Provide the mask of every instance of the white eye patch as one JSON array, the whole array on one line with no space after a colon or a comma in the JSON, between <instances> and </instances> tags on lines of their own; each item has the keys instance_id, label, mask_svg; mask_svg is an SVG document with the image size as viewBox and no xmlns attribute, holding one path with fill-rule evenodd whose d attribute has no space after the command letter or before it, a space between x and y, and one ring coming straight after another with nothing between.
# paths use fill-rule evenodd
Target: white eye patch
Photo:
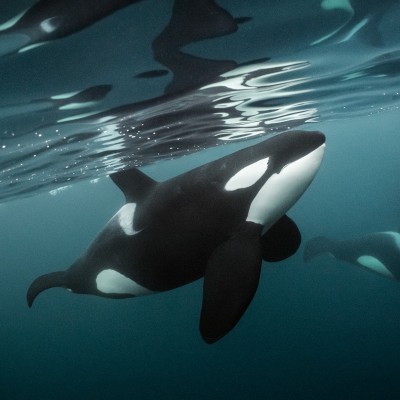
<instances>
[{"instance_id":1,"label":"white eye patch","mask_svg":"<svg viewBox=\"0 0 400 400\"><path fill-rule=\"evenodd\" d=\"M250 206L247 219L246 220L263 225L268 229L297 201L310 184L316 173L321 163L324 152L325 143L318 148L299 159L287 165L278 173L274 173L265 183L253 200Z\"/></svg>"},{"instance_id":2,"label":"white eye patch","mask_svg":"<svg viewBox=\"0 0 400 400\"><path fill-rule=\"evenodd\" d=\"M268 168L269 157L268 157L249 165L242 169L229 179L225 186L225 190L232 191L249 187L256 183L264 174Z\"/></svg>"}]
</instances>

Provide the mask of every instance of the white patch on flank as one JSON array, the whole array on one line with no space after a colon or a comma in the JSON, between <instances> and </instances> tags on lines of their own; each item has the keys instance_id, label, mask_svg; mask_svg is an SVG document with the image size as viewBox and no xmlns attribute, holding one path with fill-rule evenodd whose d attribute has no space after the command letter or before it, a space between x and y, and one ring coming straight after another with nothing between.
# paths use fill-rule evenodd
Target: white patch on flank
<instances>
[{"instance_id":1,"label":"white patch on flank","mask_svg":"<svg viewBox=\"0 0 400 400\"><path fill-rule=\"evenodd\" d=\"M311 183L319 168L324 154L325 144L319 147L305 156L284 167L279 174L275 173L268 179L251 203L246 221L254 222L263 225L267 230L291 207L292 207Z\"/></svg>"},{"instance_id":2,"label":"white patch on flank","mask_svg":"<svg viewBox=\"0 0 400 400\"><path fill-rule=\"evenodd\" d=\"M269 156L252 164L244 168L237 173L232 177L228 181L225 186L225 190L229 191L233 191L239 189L250 187L258 181L268 169Z\"/></svg>"},{"instance_id":3,"label":"white patch on flank","mask_svg":"<svg viewBox=\"0 0 400 400\"><path fill-rule=\"evenodd\" d=\"M55 31L59 26L59 24L57 22L61 21L59 17L52 17L44 20L40 23L40 28L46 33L51 33Z\"/></svg>"},{"instance_id":4,"label":"white patch on flank","mask_svg":"<svg viewBox=\"0 0 400 400\"><path fill-rule=\"evenodd\" d=\"M107 269L102 271L97 275L96 280L97 289L103 293L110 294L127 294L136 296L140 296L149 294L153 293L153 292L138 284L117 271L111 269Z\"/></svg>"},{"instance_id":5,"label":"white patch on flank","mask_svg":"<svg viewBox=\"0 0 400 400\"><path fill-rule=\"evenodd\" d=\"M119 210L117 214L120 227L121 227L125 234L130 236L135 234L139 232L134 229L133 224L134 215L136 207L136 203L127 203Z\"/></svg>"},{"instance_id":6,"label":"white patch on flank","mask_svg":"<svg viewBox=\"0 0 400 400\"><path fill-rule=\"evenodd\" d=\"M369 269L387 277L393 278L393 276L391 272L387 269L383 263L376 258L372 256L364 255L365 256L360 256L357 260L358 263L363 266Z\"/></svg>"}]
</instances>

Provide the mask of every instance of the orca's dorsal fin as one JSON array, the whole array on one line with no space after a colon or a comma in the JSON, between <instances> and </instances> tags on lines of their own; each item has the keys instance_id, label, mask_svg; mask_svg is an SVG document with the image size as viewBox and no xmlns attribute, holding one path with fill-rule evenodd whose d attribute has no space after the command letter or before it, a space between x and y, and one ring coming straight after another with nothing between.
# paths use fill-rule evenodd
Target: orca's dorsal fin
<instances>
[{"instance_id":1,"label":"orca's dorsal fin","mask_svg":"<svg viewBox=\"0 0 400 400\"><path fill-rule=\"evenodd\" d=\"M118 172L110 175L110 176L113 181L119 188L125 196L127 202L137 202L146 197L149 192L157 185L157 182L136 168L134 168L127 170Z\"/></svg>"}]
</instances>

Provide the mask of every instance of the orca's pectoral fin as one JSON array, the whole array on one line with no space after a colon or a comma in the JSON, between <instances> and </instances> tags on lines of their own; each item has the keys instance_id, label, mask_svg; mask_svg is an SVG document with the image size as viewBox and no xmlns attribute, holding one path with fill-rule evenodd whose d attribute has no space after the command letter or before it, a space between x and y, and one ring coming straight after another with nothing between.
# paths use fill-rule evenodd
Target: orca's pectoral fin
<instances>
[{"instance_id":1,"label":"orca's pectoral fin","mask_svg":"<svg viewBox=\"0 0 400 400\"><path fill-rule=\"evenodd\" d=\"M301 234L296 224L288 216L284 215L266 232L261 236L262 258L268 262L274 262L284 260L297 252L301 242Z\"/></svg>"},{"instance_id":2,"label":"orca's pectoral fin","mask_svg":"<svg viewBox=\"0 0 400 400\"><path fill-rule=\"evenodd\" d=\"M65 271L59 271L40 276L33 281L28 290L27 294L27 298L28 306L31 307L35 299L41 292L50 288L57 287L65 287Z\"/></svg>"},{"instance_id":3,"label":"orca's pectoral fin","mask_svg":"<svg viewBox=\"0 0 400 400\"><path fill-rule=\"evenodd\" d=\"M136 168L131 169L122 171L109 175L113 181L119 188L125 196L127 202L137 202L142 199L153 189L157 182Z\"/></svg>"},{"instance_id":4,"label":"orca's pectoral fin","mask_svg":"<svg viewBox=\"0 0 400 400\"><path fill-rule=\"evenodd\" d=\"M213 253L208 263L205 274L203 293L203 301L200 320L200 331L203 338L209 344L214 343L228 333L238 322L246 310L253 298L258 285L262 261L260 241L262 226L251 222L246 222L243 228L234 236L219 246Z\"/></svg>"}]
</instances>

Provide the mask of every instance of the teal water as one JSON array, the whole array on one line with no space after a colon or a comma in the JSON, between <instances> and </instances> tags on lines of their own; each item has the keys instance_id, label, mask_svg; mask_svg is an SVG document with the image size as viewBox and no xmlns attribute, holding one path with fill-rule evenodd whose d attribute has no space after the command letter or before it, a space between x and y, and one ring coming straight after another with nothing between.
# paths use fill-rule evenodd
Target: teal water
<instances>
[{"instance_id":1,"label":"teal water","mask_svg":"<svg viewBox=\"0 0 400 400\"><path fill-rule=\"evenodd\" d=\"M67 266L80 254L107 220L123 203L122 196L105 177L95 184L81 183L54 196L45 194L5 204L1 208L2 284L1 303L1 396L6 399L66 399L155 398L226 399L230 398L317 399L395 399L400 389L397 376L400 360L400 346L398 341L400 296L398 283L366 273L350 265L330 259L321 259L310 264L303 264L300 251L290 259L274 265L264 265L259 290L250 308L238 326L225 339L213 346L204 345L198 333L198 319L201 302L201 281L171 292L135 299L116 301L70 294L61 289L54 289L41 296L30 310L25 303L26 288L37 275ZM396 113L386 113L377 117L326 124L327 154L320 172L310 188L289 214L296 220L304 240L321 232L341 239L365 232L395 229L400 219L398 203L399 181L395 173L400 167ZM162 179L181 171L182 159L166 165L162 173L155 167L147 168L150 175Z\"/></svg>"},{"instance_id":2,"label":"teal water","mask_svg":"<svg viewBox=\"0 0 400 400\"><path fill-rule=\"evenodd\" d=\"M56 80L57 73L70 78L78 71L82 73L73 80L82 89L89 77L79 67L79 47L69 52L70 67L59 68L70 44L101 37L118 18L127 26L132 12L128 7L74 36L54 42L46 46L16 55L4 56L0 68L11 76L4 84L1 135L0 185L3 201L0 205L0 398L8 400L37 399L244 399L392 400L400 397L398 374L400 363L400 284L327 257L305 264L302 259L303 244L294 256L278 264L264 264L259 289L248 311L234 330L215 345L205 345L197 331L202 295L202 281L159 295L119 301L72 294L57 288L42 294L30 310L26 303L26 290L36 276L69 266L123 203L122 195L106 175L122 165L136 160L121 157L133 149L124 142L122 152L116 137L99 140L85 135L90 119L64 127L56 121L65 116L62 110L34 111L27 106L30 100L72 90L72 80ZM320 234L343 239L370 232L399 229L400 156L398 97L398 29L395 18L400 10L396 1L364 2L365 10L379 13L387 6L378 24L383 44L372 42L373 30L359 32L343 43L323 43L317 47L309 45L349 19L342 8L320 28L310 29L311 21L322 20L320 1L310 2L311 8L299 7L299 16L291 12L295 4L286 1L265 6L263 1L249 5L218 3L236 16L253 16L233 37L221 37L192 45L191 52L209 58L224 51L239 63L271 56L271 62L309 61L311 65L272 78L280 97L268 96L269 74L262 74L250 99L243 100L243 91L223 93L223 102L241 99L248 107L233 115L244 136L235 142L216 146L212 135L201 138L205 129L226 124L206 118L203 126L185 114L189 100L198 99L198 91L185 92L176 103L164 103L151 111L149 133L157 116L170 114L170 109L183 104L183 112L178 117L196 131L174 131L187 145L184 158L178 150L157 158L158 144L153 143L140 155L144 172L160 181L251 143L239 140L251 136L250 122L283 120L271 129L265 124L257 137L292 127L324 131L328 139L324 163L310 188L287 214L298 224L304 241ZM136 57L121 67L103 47L107 68L92 72L92 84L113 83L113 96L91 110L96 112L159 96L168 77L132 80L134 73L165 67L148 63L150 40L140 43L142 68L133 69ZM147 2L135 5L145 18L139 18L145 26L166 26L172 3L164 2L150 18ZM65 129L69 141L46 154L47 140L55 139L57 129ZM51 59L46 77L32 78L41 61ZM82 157L88 165L85 175L72 165ZM14 4L2 7L10 18L21 8ZM281 33L275 41L259 39L274 29ZM208 103L195 101L194 111L201 113ZM75 171L69 175L57 175L67 164ZM361 2L348 2L362 14ZM22 70L27 61L32 61L33 69ZM141 87L136 93L128 93L136 84ZM89 56L83 63L85 68L91 67ZM224 134L236 132L234 123ZM147 27L142 37L154 34ZM140 106L133 119L144 112ZM39 159L30 152L34 145ZM173 136L164 135L167 144ZM154 126L165 126L158 119ZM284 33L282 26L293 27ZM236 48L227 46L236 40ZM107 49L116 44L107 42Z\"/></svg>"}]
</instances>

